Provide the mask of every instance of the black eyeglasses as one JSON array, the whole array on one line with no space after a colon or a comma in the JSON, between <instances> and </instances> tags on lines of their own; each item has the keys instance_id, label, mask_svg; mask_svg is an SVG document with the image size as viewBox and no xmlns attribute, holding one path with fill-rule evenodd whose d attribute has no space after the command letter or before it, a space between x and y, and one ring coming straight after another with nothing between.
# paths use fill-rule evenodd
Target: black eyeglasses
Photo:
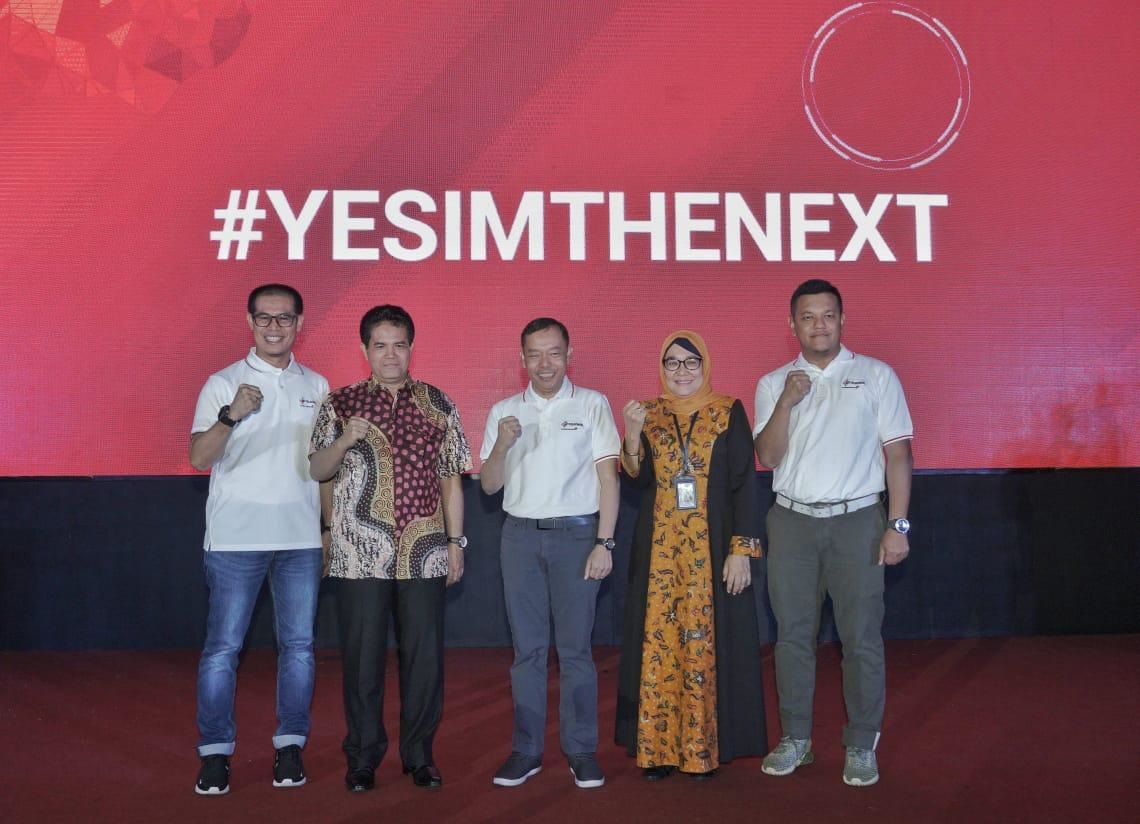
<instances>
[{"instance_id":1,"label":"black eyeglasses","mask_svg":"<svg viewBox=\"0 0 1140 824\"><path fill-rule=\"evenodd\" d=\"M702 365L702 358L694 356L683 359L683 360L671 357L665 358L662 362L664 369L668 372L674 372L679 370L682 365L690 372L694 372Z\"/></svg>"},{"instance_id":2,"label":"black eyeglasses","mask_svg":"<svg viewBox=\"0 0 1140 824\"><path fill-rule=\"evenodd\" d=\"M289 328L293 326L298 316L291 313L284 313L276 315L272 315L265 313L257 313L252 316L254 324L259 327L264 328L269 327L273 321L277 321L278 325L282 328Z\"/></svg>"}]
</instances>

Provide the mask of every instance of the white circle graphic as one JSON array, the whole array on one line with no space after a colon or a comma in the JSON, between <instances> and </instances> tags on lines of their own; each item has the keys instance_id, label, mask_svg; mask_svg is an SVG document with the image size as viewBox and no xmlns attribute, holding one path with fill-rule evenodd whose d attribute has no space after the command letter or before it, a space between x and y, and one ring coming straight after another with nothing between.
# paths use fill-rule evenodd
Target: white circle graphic
<instances>
[{"instance_id":1,"label":"white circle graphic","mask_svg":"<svg viewBox=\"0 0 1140 824\"><path fill-rule=\"evenodd\" d=\"M971 95L971 82L966 56L957 40L946 26L928 13L909 5L891 0L871 0L850 5L830 17L816 32L809 47L803 66L802 83L805 112L810 124L823 143L841 158L868 168L891 171L918 168L931 162L944 153L958 138L969 108ZM867 15L890 15L923 27L931 33L946 50L957 72L958 96L953 114L946 126L934 141L920 150L903 156L887 157L872 152L869 147L857 148L846 141L829 126L818 104L816 82L816 70L820 57L831 38L844 26Z\"/></svg>"}]
</instances>

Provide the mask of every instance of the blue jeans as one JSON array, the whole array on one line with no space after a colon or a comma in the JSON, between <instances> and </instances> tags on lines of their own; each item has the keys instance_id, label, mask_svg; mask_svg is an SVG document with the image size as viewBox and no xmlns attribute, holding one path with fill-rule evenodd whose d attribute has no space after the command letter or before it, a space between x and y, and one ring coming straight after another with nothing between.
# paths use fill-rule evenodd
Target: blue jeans
<instances>
[{"instance_id":1,"label":"blue jeans","mask_svg":"<svg viewBox=\"0 0 1140 824\"><path fill-rule=\"evenodd\" d=\"M278 727L272 743L276 749L294 744L304 746L310 729L310 707L315 678L314 624L322 566L320 548L276 551L206 551L204 563L209 596L206 640L199 666L197 689L199 733L198 754L202 757L215 754L232 755L235 748L236 729L234 705L238 660L262 583L268 574L274 608L278 658L276 704Z\"/></svg>"}]
</instances>

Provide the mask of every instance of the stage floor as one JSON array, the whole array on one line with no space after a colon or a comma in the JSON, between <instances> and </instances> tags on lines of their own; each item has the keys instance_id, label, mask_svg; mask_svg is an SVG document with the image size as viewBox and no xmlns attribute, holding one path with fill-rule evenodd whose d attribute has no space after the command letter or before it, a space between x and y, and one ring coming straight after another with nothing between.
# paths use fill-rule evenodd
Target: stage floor
<instances>
[{"instance_id":1,"label":"stage floor","mask_svg":"<svg viewBox=\"0 0 1140 824\"><path fill-rule=\"evenodd\" d=\"M378 772L376 790L353 795L344 790L339 655L320 650L312 735L304 754L309 784L288 791L271 787L275 657L271 650L252 650L244 657L238 687L238 748L232 763L231 792L223 797L200 798L191 790L197 772L195 714L196 651L45 653L0 653L0 819L6 822L74 821L111 822L284 821L295 822L416 821L681 822L693 821L872 822L1059 822L1131 820L1135 816L1140 772L1140 635L888 641L888 707L878 754L882 780L870 789L842 785L840 658L836 645L821 646L816 698L815 763L783 779L763 775L758 758L735 760L712 781L696 782L679 775L655 785L643 781L634 763L612 743L618 651L610 646L595 649L600 682L602 741L598 754L608 782L598 790L576 789L557 745L557 673L553 666L545 770L518 789L493 787L490 778L509 751L511 726L507 648L447 650L445 715L434 749L445 784L440 790L419 790L402 774L394 742ZM763 657L770 740L779 737L770 647ZM385 715L391 740L396 742L398 702L394 660L389 665Z\"/></svg>"}]
</instances>

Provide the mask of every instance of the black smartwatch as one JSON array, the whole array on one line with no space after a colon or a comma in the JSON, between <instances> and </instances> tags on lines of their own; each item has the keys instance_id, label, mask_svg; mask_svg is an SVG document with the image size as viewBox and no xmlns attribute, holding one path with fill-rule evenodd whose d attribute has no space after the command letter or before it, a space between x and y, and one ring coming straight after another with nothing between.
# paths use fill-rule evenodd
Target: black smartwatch
<instances>
[{"instance_id":1,"label":"black smartwatch","mask_svg":"<svg viewBox=\"0 0 1140 824\"><path fill-rule=\"evenodd\" d=\"M449 536L447 539L448 543L457 545L460 549L466 549L468 545L468 540L466 536L462 535L461 536L453 537Z\"/></svg>"},{"instance_id":2,"label":"black smartwatch","mask_svg":"<svg viewBox=\"0 0 1140 824\"><path fill-rule=\"evenodd\" d=\"M595 545L599 545L605 547L608 551L613 551L616 546L616 541L612 538L606 538L604 539L599 537L595 541Z\"/></svg>"},{"instance_id":3,"label":"black smartwatch","mask_svg":"<svg viewBox=\"0 0 1140 824\"><path fill-rule=\"evenodd\" d=\"M235 426L238 421L233 419L229 416L230 406L231 405L227 404L222 406L219 410L217 419L224 425L231 428Z\"/></svg>"}]
</instances>

